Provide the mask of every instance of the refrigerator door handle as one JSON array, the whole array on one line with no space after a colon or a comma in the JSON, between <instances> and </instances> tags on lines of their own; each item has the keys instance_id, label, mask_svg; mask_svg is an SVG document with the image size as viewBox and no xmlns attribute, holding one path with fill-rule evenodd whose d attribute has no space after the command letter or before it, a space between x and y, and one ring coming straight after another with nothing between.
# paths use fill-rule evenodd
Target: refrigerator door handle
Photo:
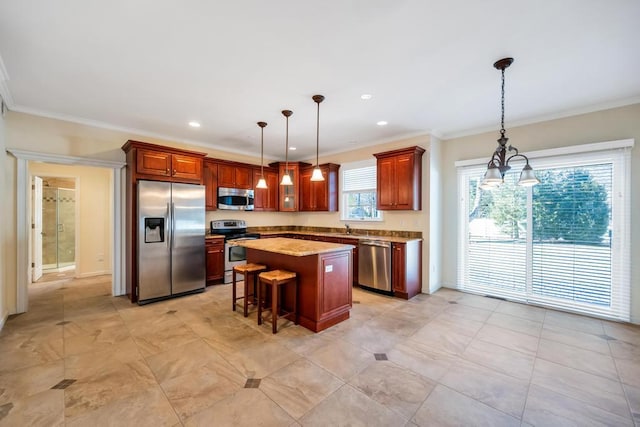
<instances>
[{"instance_id":1,"label":"refrigerator door handle","mask_svg":"<svg viewBox=\"0 0 640 427\"><path fill-rule=\"evenodd\" d=\"M173 250L174 244L175 222L175 203L171 201L171 247Z\"/></svg>"},{"instance_id":2,"label":"refrigerator door handle","mask_svg":"<svg viewBox=\"0 0 640 427\"><path fill-rule=\"evenodd\" d=\"M171 241L172 237L171 232L173 227L172 226L172 213L170 207L171 203L167 203L167 211L166 218L167 216L166 227L166 231L165 233L167 237L166 239L167 243L167 248L170 249L171 247Z\"/></svg>"}]
</instances>

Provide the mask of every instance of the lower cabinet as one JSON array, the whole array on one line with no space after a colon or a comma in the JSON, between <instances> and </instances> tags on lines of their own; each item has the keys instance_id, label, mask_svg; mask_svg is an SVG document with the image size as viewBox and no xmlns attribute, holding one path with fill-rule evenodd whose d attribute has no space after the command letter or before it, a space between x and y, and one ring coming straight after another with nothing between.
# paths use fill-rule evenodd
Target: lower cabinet
<instances>
[{"instance_id":1,"label":"lower cabinet","mask_svg":"<svg viewBox=\"0 0 640 427\"><path fill-rule=\"evenodd\" d=\"M224 282L224 238L214 238L212 239L206 239L205 245L206 257L206 277L207 285Z\"/></svg>"},{"instance_id":2,"label":"lower cabinet","mask_svg":"<svg viewBox=\"0 0 640 427\"><path fill-rule=\"evenodd\" d=\"M395 296L406 299L409 299L421 292L421 279L422 275L421 266L421 261L422 241L411 241L406 243L392 243L392 288Z\"/></svg>"}]
</instances>

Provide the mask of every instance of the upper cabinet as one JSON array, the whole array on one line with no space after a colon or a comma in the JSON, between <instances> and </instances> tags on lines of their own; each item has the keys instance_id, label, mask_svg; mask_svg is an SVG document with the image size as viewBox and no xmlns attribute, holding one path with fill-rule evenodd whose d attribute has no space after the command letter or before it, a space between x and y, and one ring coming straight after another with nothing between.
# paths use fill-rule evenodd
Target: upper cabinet
<instances>
[{"instance_id":1,"label":"upper cabinet","mask_svg":"<svg viewBox=\"0 0 640 427\"><path fill-rule=\"evenodd\" d=\"M205 187L205 207L207 211L216 210L217 208L217 163L209 159L205 159L204 162L203 179Z\"/></svg>"},{"instance_id":2,"label":"upper cabinet","mask_svg":"<svg viewBox=\"0 0 640 427\"><path fill-rule=\"evenodd\" d=\"M132 168L135 164L135 170L129 170L136 179L147 179L167 181L193 183L201 184L203 180L203 159L206 154L156 145L137 141L129 140L122 148L127 155L127 164Z\"/></svg>"},{"instance_id":3,"label":"upper cabinet","mask_svg":"<svg viewBox=\"0 0 640 427\"><path fill-rule=\"evenodd\" d=\"M277 168L268 168L264 167L264 177L267 184L267 189L263 189L255 188L254 193L254 211L278 211L279 177L279 173ZM260 168L255 168L253 174L253 181L256 186L261 176L261 172Z\"/></svg>"},{"instance_id":4,"label":"upper cabinet","mask_svg":"<svg viewBox=\"0 0 640 427\"><path fill-rule=\"evenodd\" d=\"M311 166L307 163L299 162L276 162L274 163L270 163L269 166L278 168L279 172L278 184L279 190L279 211L299 211L299 176L301 168ZM294 185L284 186L279 184L281 181L283 176L287 171Z\"/></svg>"},{"instance_id":5,"label":"upper cabinet","mask_svg":"<svg viewBox=\"0 0 640 427\"><path fill-rule=\"evenodd\" d=\"M319 165L325 181L311 181L311 177L313 172L314 166L306 167L300 170L300 192L300 202L299 211L329 211L333 212L338 211L338 201L339 197L338 192L338 172L340 165L328 163Z\"/></svg>"},{"instance_id":6,"label":"upper cabinet","mask_svg":"<svg viewBox=\"0 0 640 427\"><path fill-rule=\"evenodd\" d=\"M377 210L421 210L422 155L426 151L418 146L374 154L377 159Z\"/></svg>"},{"instance_id":7,"label":"upper cabinet","mask_svg":"<svg viewBox=\"0 0 640 427\"><path fill-rule=\"evenodd\" d=\"M235 164L231 163L218 163L218 186L223 187L245 189L249 189L253 188L253 170L249 165Z\"/></svg>"}]
</instances>

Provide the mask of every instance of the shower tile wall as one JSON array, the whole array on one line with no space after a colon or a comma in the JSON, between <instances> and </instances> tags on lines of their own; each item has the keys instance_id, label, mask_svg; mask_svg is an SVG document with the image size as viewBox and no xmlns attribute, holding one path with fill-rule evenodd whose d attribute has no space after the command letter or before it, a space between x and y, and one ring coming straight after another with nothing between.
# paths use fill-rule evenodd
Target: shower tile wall
<instances>
[{"instance_id":1,"label":"shower tile wall","mask_svg":"<svg viewBox=\"0 0 640 427\"><path fill-rule=\"evenodd\" d=\"M75 190L49 187L43 187L43 268L57 268L75 264Z\"/></svg>"}]
</instances>

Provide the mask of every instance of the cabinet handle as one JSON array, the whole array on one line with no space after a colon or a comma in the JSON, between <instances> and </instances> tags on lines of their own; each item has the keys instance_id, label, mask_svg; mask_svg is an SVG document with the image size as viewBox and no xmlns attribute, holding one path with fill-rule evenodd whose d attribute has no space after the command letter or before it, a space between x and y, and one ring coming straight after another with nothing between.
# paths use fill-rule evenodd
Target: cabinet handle
<instances>
[{"instance_id":1,"label":"cabinet handle","mask_svg":"<svg viewBox=\"0 0 640 427\"><path fill-rule=\"evenodd\" d=\"M170 174L170 169L167 168L166 171L167 174Z\"/></svg>"},{"instance_id":2,"label":"cabinet handle","mask_svg":"<svg viewBox=\"0 0 640 427\"><path fill-rule=\"evenodd\" d=\"M173 172L174 176L177 172L177 170L174 169Z\"/></svg>"}]
</instances>

